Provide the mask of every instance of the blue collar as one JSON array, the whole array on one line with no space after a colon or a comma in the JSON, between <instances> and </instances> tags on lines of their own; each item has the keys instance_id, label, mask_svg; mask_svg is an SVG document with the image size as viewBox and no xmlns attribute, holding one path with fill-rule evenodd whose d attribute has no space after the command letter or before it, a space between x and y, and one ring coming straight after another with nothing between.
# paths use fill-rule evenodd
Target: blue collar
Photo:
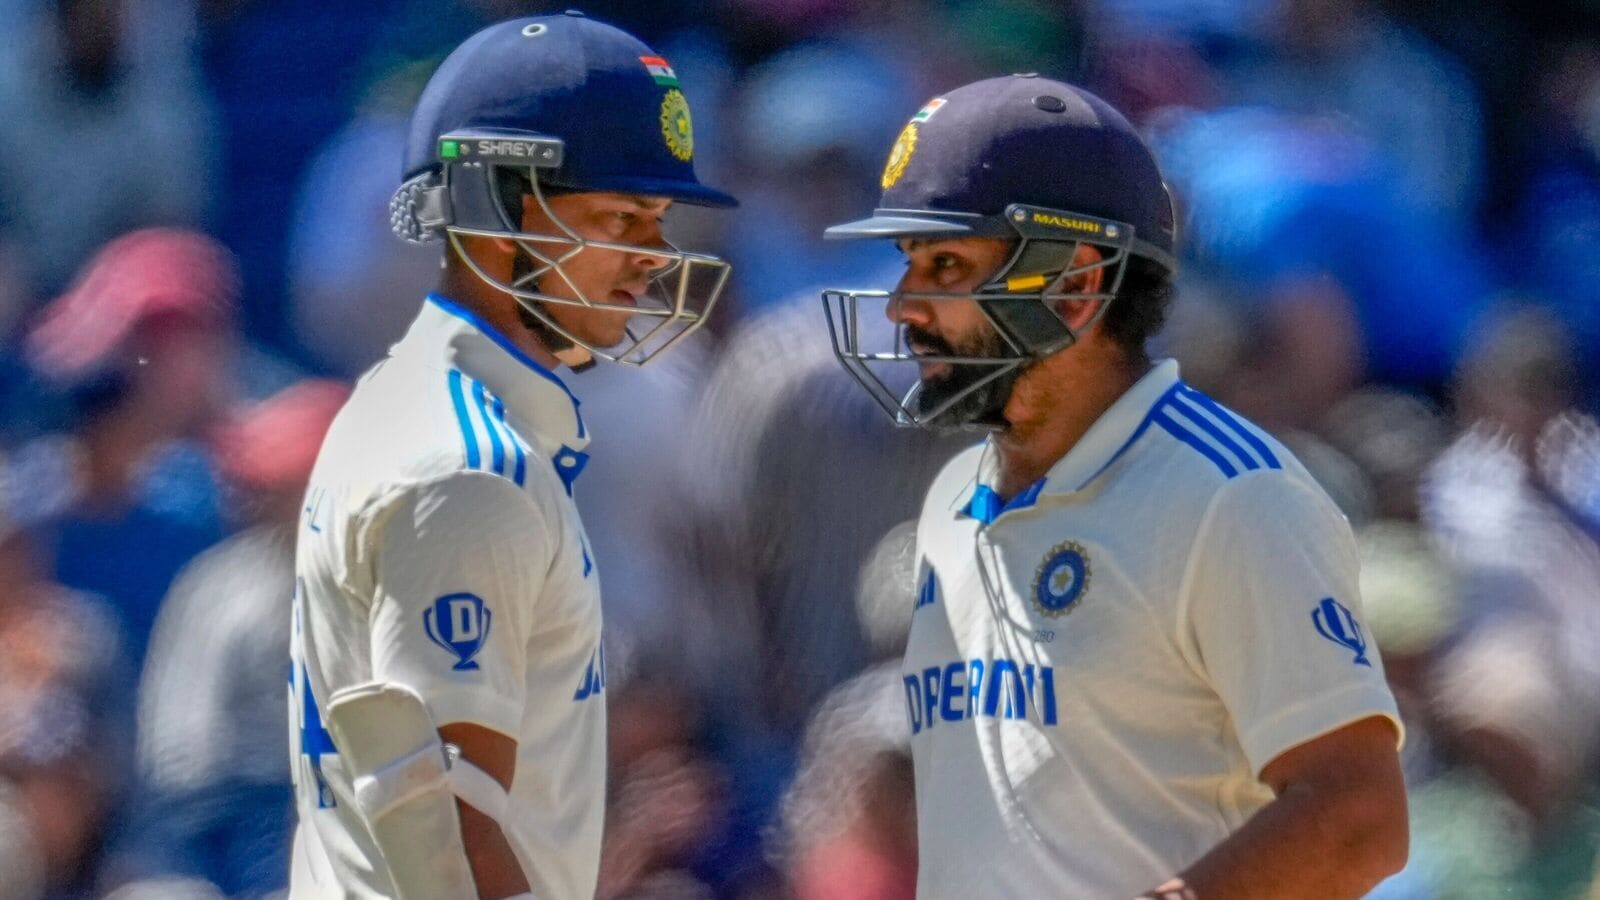
<instances>
[{"instance_id":1,"label":"blue collar","mask_svg":"<svg viewBox=\"0 0 1600 900\"><path fill-rule=\"evenodd\" d=\"M430 292L425 299L449 314L469 323L487 338L536 374L560 387L577 407L580 402L558 375L521 350L506 336L471 311L435 292Z\"/></svg>"},{"instance_id":2,"label":"blue collar","mask_svg":"<svg viewBox=\"0 0 1600 900\"><path fill-rule=\"evenodd\" d=\"M1003 513L1028 508L1034 505L1047 483L1047 477L1040 479L1006 502L988 485L980 482L975 489L973 495L960 514L975 519L986 526L993 523Z\"/></svg>"},{"instance_id":3,"label":"blue collar","mask_svg":"<svg viewBox=\"0 0 1600 900\"><path fill-rule=\"evenodd\" d=\"M473 396L477 403L504 404L504 410L494 409L496 417L510 416L510 422L528 438L537 437L551 457L563 447L580 451L590 438L579 409L579 400L556 374L513 344L511 340L471 311L436 293L430 293L406 335L390 350L391 357L409 359L429 367L463 374L488 392L484 397Z\"/></svg>"},{"instance_id":4,"label":"blue collar","mask_svg":"<svg viewBox=\"0 0 1600 900\"><path fill-rule=\"evenodd\" d=\"M1152 416L1167 398L1181 387L1177 362L1162 359L1102 414L1080 440L1039 480L1008 501L1003 501L987 482L995 476L990 444L986 446L978 462L977 484L969 501L960 512L987 525L1005 513L1033 506L1044 492L1054 495L1068 494L1081 490L1128 452L1149 427Z\"/></svg>"}]
</instances>

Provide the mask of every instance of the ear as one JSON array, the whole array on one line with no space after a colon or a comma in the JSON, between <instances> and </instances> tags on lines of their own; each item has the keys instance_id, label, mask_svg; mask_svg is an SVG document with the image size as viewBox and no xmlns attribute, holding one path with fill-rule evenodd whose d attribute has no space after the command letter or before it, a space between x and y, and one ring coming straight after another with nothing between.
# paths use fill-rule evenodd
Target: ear
<instances>
[{"instance_id":1,"label":"ear","mask_svg":"<svg viewBox=\"0 0 1600 900\"><path fill-rule=\"evenodd\" d=\"M1070 298L1054 300L1054 310L1074 332L1079 331L1093 319L1104 302L1098 299ZM1067 278L1061 289L1068 294L1095 294L1101 292L1106 284L1107 267L1097 267L1078 273ZM1073 258L1072 267L1076 269L1091 266L1103 259L1103 254L1099 247L1085 243L1078 246Z\"/></svg>"},{"instance_id":2,"label":"ear","mask_svg":"<svg viewBox=\"0 0 1600 900\"><path fill-rule=\"evenodd\" d=\"M449 245L449 252L459 256L470 257L471 262L491 273L501 277L508 274L517 248L515 242L510 239L477 235L465 235L459 237L460 246Z\"/></svg>"}]
</instances>

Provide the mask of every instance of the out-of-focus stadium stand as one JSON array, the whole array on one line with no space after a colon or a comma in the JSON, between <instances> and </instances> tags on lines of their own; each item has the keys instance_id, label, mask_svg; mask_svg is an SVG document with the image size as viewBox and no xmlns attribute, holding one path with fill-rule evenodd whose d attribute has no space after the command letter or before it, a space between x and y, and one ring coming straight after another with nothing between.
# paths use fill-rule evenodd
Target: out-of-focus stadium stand
<instances>
[{"instance_id":1,"label":"out-of-focus stadium stand","mask_svg":"<svg viewBox=\"0 0 1600 900\"><path fill-rule=\"evenodd\" d=\"M904 531L929 477L961 442L889 430L831 361L815 290L826 285L890 286L899 271L889 248L824 245L819 228L872 205L887 144L924 98L977 77L1024 69L1081 82L1128 110L1155 148L1180 204L1180 296L1157 351L1180 358L1188 380L1272 429L1304 459L1358 527L1370 624L1408 724L1412 863L1373 896L1414 900L1599 897L1600 807L1600 319L1600 7L1588 2L1328 0L595 0L585 11L641 33L672 60L693 106L702 175L746 200L723 220L674 209L669 229L734 261L734 281L712 330L658 369L568 377L592 418L595 461L578 494L605 574L612 711L611 813L601 881L603 897L909 897L915 870L907 760L890 701ZM433 284L438 255L391 239L386 220L406 114L422 82L450 47L489 20L574 6L504 0L0 0L0 898L268 897L284 889L287 832L279 655L289 613L280 522L305 476L214 438L228 411L306 377L351 379L383 353ZM239 757L220 767L215 728L234 728Z\"/></svg>"}]
</instances>

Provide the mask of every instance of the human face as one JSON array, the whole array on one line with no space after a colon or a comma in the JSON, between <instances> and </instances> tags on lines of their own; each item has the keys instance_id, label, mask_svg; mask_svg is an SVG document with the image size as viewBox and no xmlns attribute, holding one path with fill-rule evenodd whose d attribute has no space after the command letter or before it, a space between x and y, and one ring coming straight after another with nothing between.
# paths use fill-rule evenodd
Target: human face
<instances>
[{"instance_id":1,"label":"human face","mask_svg":"<svg viewBox=\"0 0 1600 900\"><path fill-rule=\"evenodd\" d=\"M670 263L667 256L651 253L648 248L665 248L661 230L664 216L672 203L671 199L614 193L573 193L547 198L545 204L560 224L554 223L534 197L524 198L523 231L534 234L562 234L562 226L586 240L638 246L640 251L624 251L588 246L562 261L559 272L548 271L538 279L539 292L584 303L608 303L636 307L654 275ZM613 347L623 342L631 315L625 311L589 308L583 305L547 303L543 311L561 327L584 342L599 347ZM551 258L563 258L572 248L557 244L535 244Z\"/></svg>"},{"instance_id":2,"label":"human face","mask_svg":"<svg viewBox=\"0 0 1600 900\"><path fill-rule=\"evenodd\" d=\"M915 356L940 357L958 356L1002 360L1005 354L1002 338L974 300L963 297L940 299L904 295L947 293L957 295L972 294L996 274L1012 252L1012 244L1001 239L971 237L945 240L902 240L899 247L906 258L906 269L885 312L891 321L904 328L907 346ZM948 401L994 373L988 366L931 361L918 364L921 387L915 400L917 415L929 414ZM994 406L998 398L1010 389L1011 378L995 378L965 394L939 418L953 422L969 421Z\"/></svg>"}]
</instances>

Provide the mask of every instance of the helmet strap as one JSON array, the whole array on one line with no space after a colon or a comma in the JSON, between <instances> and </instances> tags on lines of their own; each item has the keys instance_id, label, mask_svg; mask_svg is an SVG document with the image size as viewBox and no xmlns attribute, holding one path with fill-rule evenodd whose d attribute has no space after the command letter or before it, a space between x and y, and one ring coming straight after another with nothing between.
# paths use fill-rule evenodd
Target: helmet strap
<instances>
[{"instance_id":1,"label":"helmet strap","mask_svg":"<svg viewBox=\"0 0 1600 900\"><path fill-rule=\"evenodd\" d=\"M583 372L595 365L596 360L590 351L576 344L553 328L519 298L514 297L520 322L540 341L542 345L573 372ZM532 261L519 246L513 264L513 282L531 271Z\"/></svg>"}]
</instances>

